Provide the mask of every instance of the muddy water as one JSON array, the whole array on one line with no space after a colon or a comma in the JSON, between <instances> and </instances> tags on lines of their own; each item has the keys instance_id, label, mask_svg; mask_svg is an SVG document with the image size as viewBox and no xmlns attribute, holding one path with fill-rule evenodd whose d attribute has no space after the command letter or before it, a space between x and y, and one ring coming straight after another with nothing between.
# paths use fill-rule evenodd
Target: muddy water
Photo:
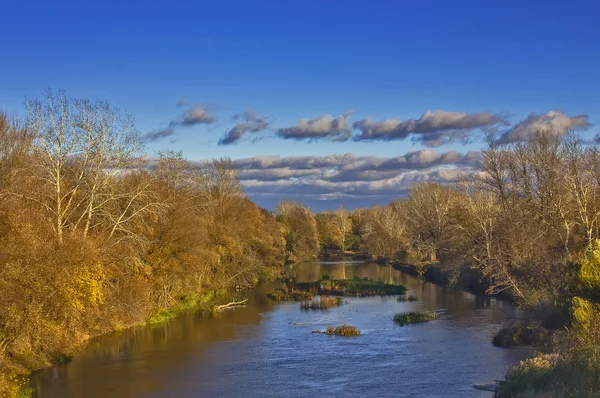
<instances>
[{"instance_id":1,"label":"muddy water","mask_svg":"<svg viewBox=\"0 0 600 398\"><path fill-rule=\"evenodd\" d=\"M351 298L346 305L326 311L300 311L298 303L273 303L264 296L268 285L247 294L249 305L224 312L217 318L208 318L198 314L185 315L159 326L133 329L103 337L92 342L72 362L37 373L31 381L38 397L302 397L306 396L443 397L491 397L491 393L479 391L472 386L492 383L503 376L509 366L529 354L529 350L496 348L490 342L493 335L511 315L510 306L503 301L477 297L469 293L449 291L398 272L389 267L362 263L305 263L288 268L288 273L301 281L313 281L326 274L336 279L359 277L406 285L420 301L399 303L395 297ZM394 313L408 310L437 310L441 315L439 320L420 325L396 326L391 320ZM362 334L357 337L343 337L312 334L313 330L345 323L358 326Z\"/></svg>"}]
</instances>

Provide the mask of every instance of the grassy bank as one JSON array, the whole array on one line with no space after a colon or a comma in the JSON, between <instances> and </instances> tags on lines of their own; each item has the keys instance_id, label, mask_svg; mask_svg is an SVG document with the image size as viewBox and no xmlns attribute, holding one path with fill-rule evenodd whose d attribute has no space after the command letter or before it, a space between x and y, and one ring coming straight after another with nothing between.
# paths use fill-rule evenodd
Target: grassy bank
<instances>
[{"instance_id":1,"label":"grassy bank","mask_svg":"<svg viewBox=\"0 0 600 398\"><path fill-rule=\"evenodd\" d=\"M115 328L93 335L88 335L75 346L71 346L69 350L55 355L47 366L62 364L70 362L73 356L77 355L80 349L85 345L88 340L118 331L133 327L155 326L166 322L188 311L211 311L217 304L222 303L228 294L229 290L222 288L218 289L208 289L201 293L178 298L171 307L154 310L146 319L133 322L127 325L115 325ZM0 397L7 397L25 398L33 396L34 390L26 387L31 371L42 369L45 366L29 367L21 365L27 359L22 357L12 357L13 360L0 359Z\"/></svg>"},{"instance_id":2,"label":"grassy bank","mask_svg":"<svg viewBox=\"0 0 600 398\"><path fill-rule=\"evenodd\" d=\"M495 397L499 398L522 397L574 397L589 398L600 397L600 348L596 346L589 348L577 348L563 354L540 354L533 358L527 359L511 369L504 380L499 383Z\"/></svg>"}]
</instances>

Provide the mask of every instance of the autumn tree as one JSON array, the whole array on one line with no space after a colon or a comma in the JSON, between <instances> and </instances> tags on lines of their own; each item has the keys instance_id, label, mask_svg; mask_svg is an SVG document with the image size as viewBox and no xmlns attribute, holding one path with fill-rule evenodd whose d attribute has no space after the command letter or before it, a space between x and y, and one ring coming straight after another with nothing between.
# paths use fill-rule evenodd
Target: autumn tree
<instances>
[{"instance_id":1,"label":"autumn tree","mask_svg":"<svg viewBox=\"0 0 600 398\"><path fill-rule=\"evenodd\" d=\"M315 219L308 208L298 203L290 201L282 201L276 207L275 212L278 222L283 226L288 261L296 261L304 259L315 259L319 250L319 242L317 232L317 227Z\"/></svg>"}]
</instances>

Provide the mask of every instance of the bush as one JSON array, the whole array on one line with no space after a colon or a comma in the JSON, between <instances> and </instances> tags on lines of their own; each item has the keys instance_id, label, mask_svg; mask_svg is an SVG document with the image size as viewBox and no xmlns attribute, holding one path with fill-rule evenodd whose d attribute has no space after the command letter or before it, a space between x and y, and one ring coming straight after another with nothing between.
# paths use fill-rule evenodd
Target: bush
<instances>
[{"instance_id":1,"label":"bush","mask_svg":"<svg viewBox=\"0 0 600 398\"><path fill-rule=\"evenodd\" d=\"M423 323L429 321L438 319L438 314L432 311L420 312L411 311L411 312L398 313L394 315L393 321L399 325L404 326L408 324L419 323Z\"/></svg>"},{"instance_id":2,"label":"bush","mask_svg":"<svg viewBox=\"0 0 600 398\"><path fill-rule=\"evenodd\" d=\"M495 346L504 347L519 346L526 345L541 344L547 341L549 336L549 331L539 326L524 325L520 324L516 324L502 329L494 336L492 341Z\"/></svg>"},{"instance_id":3,"label":"bush","mask_svg":"<svg viewBox=\"0 0 600 398\"><path fill-rule=\"evenodd\" d=\"M499 383L495 397L502 398L524 396L583 397L600 397L600 346L586 348L577 348L563 354L541 354L521 362L510 370L504 380Z\"/></svg>"},{"instance_id":4,"label":"bush","mask_svg":"<svg viewBox=\"0 0 600 398\"><path fill-rule=\"evenodd\" d=\"M339 306L343 304L342 298L338 297L321 297L320 301L304 302L300 305L300 309L307 310L325 310L335 306Z\"/></svg>"},{"instance_id":5,"label":"bush","mask_svg":"<svg viewBox=\"0 0 600 398\"><path fill-rule=\"evenodd\" d=\"M311 300L313 296L311 292L301 290L293 289L284 289L278 288L267 294L267 297L275 301L298 301Z\"/></svg>"},{"instance_id":6,"label":"bush","mask_svg":"<svg viewBox=\"0 0 600 398\"><path fill-rule=\"evenodd\" d=\"M331 335L348 336L356 336L360 335L360 331L357 327L349 325L344 324L344 325L333 327L327 327L325 334Z\"/></svg>"}]
</instances>

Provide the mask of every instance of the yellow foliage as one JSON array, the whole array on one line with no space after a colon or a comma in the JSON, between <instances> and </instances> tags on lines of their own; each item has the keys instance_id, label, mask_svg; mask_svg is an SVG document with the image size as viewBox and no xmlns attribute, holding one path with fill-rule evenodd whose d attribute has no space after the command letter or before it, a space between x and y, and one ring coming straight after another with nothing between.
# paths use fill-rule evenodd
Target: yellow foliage
<instances>
[{"instance_id":1,"label":"yellow foliage","mask_svg":"<svg viewBox=\"0 0 600 398\"><path fill-rule=\"evenodd\" d=\"M71 304L74 309L82 311L88 306L97 307L104 302L104 296L102 288L103 283L106 277L100 264L96 264L92 266L84 266L78 270L72 285L67 286L67 290L71 293Z\"/></svg>"},{"instance_id":2,"label":"yellow foliage","mask_svg":"<svg viewBox=\"0 0 600 398\"><path fill-rule=\"evenodd\" d=\"M592 290L596 290L600 289L600 240L595 240L586 252L581 262L580 277L582 283L585 288Z\"/></svg>"},{"instance_id":3,"label":"yellow foliage","mask_svg":"<svg viewBox=\"0 0 600 398\"><path fill-rule=\"evenodd\" d=\"M582 298L578 297L574 297L571 311L572 311L573 320L572 331L579 342L584 346L592 344L596 344L600 343L600 306Z\"/></svg>"}]
</instances>

